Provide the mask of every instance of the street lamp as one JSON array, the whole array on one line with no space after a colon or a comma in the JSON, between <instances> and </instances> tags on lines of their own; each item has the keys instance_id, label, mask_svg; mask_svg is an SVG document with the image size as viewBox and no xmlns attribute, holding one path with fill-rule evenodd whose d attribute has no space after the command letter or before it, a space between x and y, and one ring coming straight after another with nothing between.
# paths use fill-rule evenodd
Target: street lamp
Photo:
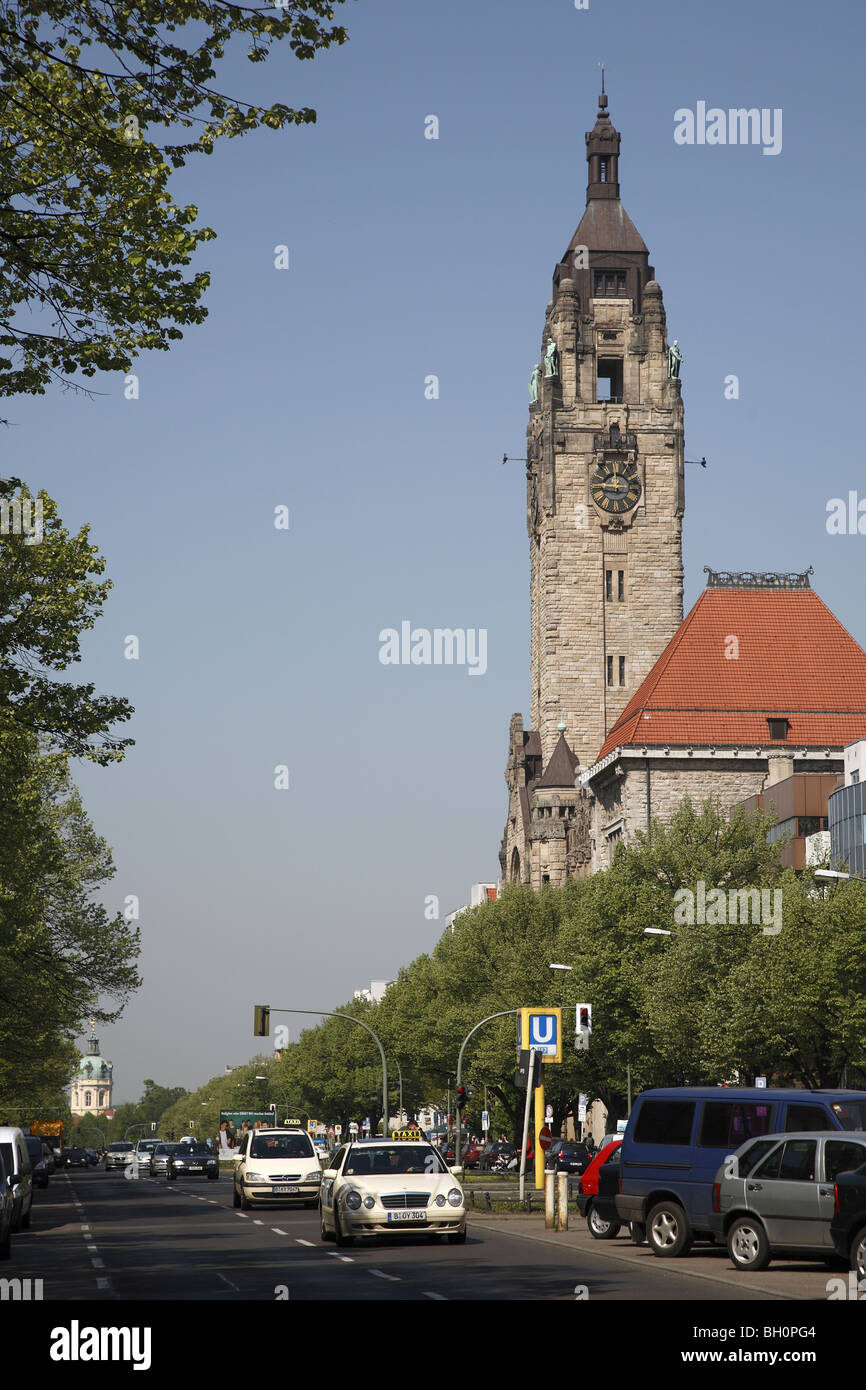
<instances>
[{"instance_id":1,"label":"street lamp","mask_svg":"<svg viewBox=\"0 0 866 1390\"><path fill-rule=\"evenodd\" d=\"M672 936L677 934L670 930L651 927L643 928L644 934L651 935Z\"/></svg>"}]
</instances>

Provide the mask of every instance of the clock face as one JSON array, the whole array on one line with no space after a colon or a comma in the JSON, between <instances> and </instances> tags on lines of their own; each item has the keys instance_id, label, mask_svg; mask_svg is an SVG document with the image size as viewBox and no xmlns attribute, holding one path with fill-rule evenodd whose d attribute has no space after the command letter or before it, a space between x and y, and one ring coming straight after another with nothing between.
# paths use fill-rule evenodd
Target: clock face
<instances>
[{"instance_id":1,"label":"clock face","mask_svg":"<svg viewBox=\"0 0 866 1390\"><path fill-rule=\"evenodd\" d=\"M617 461L601 463L591 477L590 484L592 498L599 507L612 514L621 514L634 508L640 498L642 489L635 464Z\"/></svg>"}]
</instances>

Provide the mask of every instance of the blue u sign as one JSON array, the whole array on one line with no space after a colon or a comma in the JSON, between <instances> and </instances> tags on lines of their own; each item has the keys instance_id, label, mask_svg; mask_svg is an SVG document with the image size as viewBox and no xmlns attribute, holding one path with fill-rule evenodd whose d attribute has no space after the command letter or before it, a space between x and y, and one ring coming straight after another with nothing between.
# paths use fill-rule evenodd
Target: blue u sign
<instances>
[{"instance_id":1,"label":"blue u sign","mask_svg":"<svg viewBox=\"0 0 866 1390\"><path fill-rule=\"evenodd\" d=\"M558 1049L557 1026L556 1014L548 1013L529 1014L529 1024L528 1033L529 1047L548 1055L555 1055Z\"/></svg>"}]
</instances>

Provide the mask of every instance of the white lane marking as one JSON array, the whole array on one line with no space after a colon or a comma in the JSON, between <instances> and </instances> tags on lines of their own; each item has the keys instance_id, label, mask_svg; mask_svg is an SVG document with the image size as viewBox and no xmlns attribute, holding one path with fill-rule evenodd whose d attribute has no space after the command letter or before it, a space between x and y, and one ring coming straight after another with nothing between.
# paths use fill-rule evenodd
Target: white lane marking
<instances>
[{"instance_id":1,"label":"white lane marking","mask_svg":"<svg viewBox=\"0 0 866 1390\"><path fill-rule=\"evenodd\" d=\"M89 1233L91 1228L88 1224L82 1223L80 1228L83 1233Z\"/></svg>"},{"instance_id":2,"label":"white lane marking","mask_svg":"<svg viewBox=\"0 0 866 1390\"><path fill-rule=\"evenodd\" d=\"M425 1292L421 1295L432 1300L441 1301L448 1301L447 1297L435 1292Z\"/></svg>"},{"instance_id":3,"label":"white lane marking","mask_svg":"<svg viewBox=\"0 0 866 1390\"><path fill-rule=\"evenodd\" d=\"M372 1275L389 1281L400 1282L401 1278L377 1269L370 1269L368 1272Z\"/></svg>"},{"instance_id":4,"label":"white lane marking","mask_svg":"<svg viewBox=\"0 0 866 1390\"><path fill-rule=\"evenodd\" d=\"M96 1244L87 1243L85 1248L89 1251L96 1251L98 1248Z\"/></svg>"},{"instance_id":5,"label":"white lane marking","mask_svg":"<svg viewBox=\"0 0 866 1390\"><path fill-rule=\"evenodd\" d=\"M227 1284L235 1291L239 1291L238 1286L233 1283L224 1275L218 1272L217 1273L217 1277L223 1280Z\"/></svg>"},{"instance_id":6,"label":"white lane marking","mask_svg":"<svg viewBox=\"0 0 866 1390\"><path fill-rule=\"evenodd\" d=\"M314 1242L311 1242L305 1239L300 1238L296 1238L296 1243L312 1248L315 1248Z\"/></svg>"},{"instance_id":7,"label":"white lane marking","mask_svg":"<svg viewBox=\"0 0 866 1390\"><path fill-rule=\"evenodd\" d=\"M272 1232L278 1234L283 1235L287 1235L287 1232L279 1228L271 1228Z\"/></svg>"},{"instance_id":8,"label":"white lane marking","mask_svg":"<svg viewBox=\"0 0 866 1390\"><path fill-rule=\"evenodd\" d=\"M258 1224L258 1225L262 1226L265 1224L262 1220L258 1219L254 1219L254 1224Z\"/></svg>"},{"instance_id":9,"label":"white lane marking","mask_svg":"<svg viewBox=\"0 0 866 1390\"><path fill-rule=\"evenodd\" d=\"M244 1219L249 1219L248 1214L238 1211L233 1214Z\"/></svg>"},{"instance_id":10,"label":"white lane marking","mask_svg":"<svg viewBox=\"0 0 866 1390\"><path fill-rule=\"evenodd\" d=\"M201 1199L208 1202L211 1204L220 1205L217 1199L207 1199L203 1198Z\"/></svg>"},{"instance_id":11,"label":"white lane marking","mask_svg":"<svg viewBox=\"0 0 866 1390\"><path fill-rule=\"evenodd\" d=\"M96 1268L104 1268L104 1261L100 1258L93 1256L91 1258L92 1265Z\"/></svg>"},{"instance_id":12,"label":"white lane marking","mask_svg":"<svg viewBox=\"0 0 866 1390\"><path fill-rule=\"evenodd\" d=\"M338 1259L342 1262L346 1262L351 1263L355 1261L351 1258L340 1254L336 1252L327 1252L329 1257Z\"/></svg>"},{"instance_id":13,"label":"white lane marking","mask_svg":"<svg viewBox=\"0 0 866 1390\"><path fill-rule=\"evenodd\" d=\"M105 1277L97 1278L96 1284L98 1289L107 1289L111 1287L111 1282L109 1278Z\"/></svg>"}]
</instances>

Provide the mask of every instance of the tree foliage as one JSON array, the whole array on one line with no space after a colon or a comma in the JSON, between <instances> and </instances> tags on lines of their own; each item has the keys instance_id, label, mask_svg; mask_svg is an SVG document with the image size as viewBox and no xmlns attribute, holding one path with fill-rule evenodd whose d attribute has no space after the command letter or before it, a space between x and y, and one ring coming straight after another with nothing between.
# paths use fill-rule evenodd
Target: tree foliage
<instances>
[{"instance_id":1,"label":"tree foliage","mask_svg":"<svg viewBox=\"0 0 866 1390\"><path fill-rule=\"evenodd\" d=\"M331 23L338 0L297 0L249 7L218 0L151 0L134 6L105 0L1 0L0 11L0 349L0 393L43 392L50 381L92 376L99 370L126 370L142 349L166 349L187 324L201 322L207 313L200 302L210 279L205 271L184 277L196 248L216 233L196 226L197 208L176 206L168 189L169 175L193 153L211 153L216 142L265 126L276 129L315 121L316 111L279 102L259 107L217 89L217 68L232 43L246 43L250 62L265 62L275 44L286 44L300 61L347 39L346 30ZM181 138L165 144L168 132Z\"/></svg>"}]
</instances>

